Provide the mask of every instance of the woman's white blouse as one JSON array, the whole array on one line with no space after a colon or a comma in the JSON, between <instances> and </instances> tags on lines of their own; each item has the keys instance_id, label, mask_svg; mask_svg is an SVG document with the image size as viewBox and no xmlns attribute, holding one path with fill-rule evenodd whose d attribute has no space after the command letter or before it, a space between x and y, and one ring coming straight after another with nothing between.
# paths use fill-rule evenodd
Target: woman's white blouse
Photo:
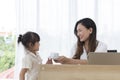
<instances>
[{"instance_id":1,"label":"woman's white blouse","mask_svg":"<svg viewBox=\"0 0 120 80\"><path fill-rule=\"evenodd\" d=\"M99 41L98 45L95 51L96 52L107 52L107 45L104 43ZM86 59L87 61L87 53L84 47L83 48L83 53L80 58L81 59ZM77 46L76 47L74 46L75 47L73 52L75 53L75 50ZM72 54L72 56L73 56L73 55Z\"/></svg>"}]
</instances>

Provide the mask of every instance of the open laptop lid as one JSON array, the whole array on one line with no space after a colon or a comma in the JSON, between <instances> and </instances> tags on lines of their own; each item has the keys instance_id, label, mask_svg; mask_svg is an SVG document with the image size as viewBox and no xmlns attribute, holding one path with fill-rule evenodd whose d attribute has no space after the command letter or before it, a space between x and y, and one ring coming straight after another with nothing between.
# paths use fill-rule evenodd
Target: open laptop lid
<instances>
[{"instance_id":1,"label":"open laptop lid","mask_svg":"<svg viewBox=\"0 0 120 80\"><path fill-rule=\"evenodd\" d=\"M95 65L120 65L120 53L112 52L90 52L88 55L88 64Z\"/></svg>"}]
</instances>

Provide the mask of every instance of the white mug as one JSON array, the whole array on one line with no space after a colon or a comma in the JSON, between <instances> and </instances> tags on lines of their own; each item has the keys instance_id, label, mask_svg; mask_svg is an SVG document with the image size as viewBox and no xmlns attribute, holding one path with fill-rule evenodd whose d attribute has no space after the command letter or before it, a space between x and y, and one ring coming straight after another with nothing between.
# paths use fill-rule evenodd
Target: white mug
<instances>
[{"instance_id":1,"label":"white mug","mask_svg":"<svg viewBox=\"0 0 120 80\"><path fill-rule=\"evenodd\" d=\"M59 53L53 52L52 52L49 57L49 58L53 59L57 59L59 57Z\"/></svg>"}]
</instances>

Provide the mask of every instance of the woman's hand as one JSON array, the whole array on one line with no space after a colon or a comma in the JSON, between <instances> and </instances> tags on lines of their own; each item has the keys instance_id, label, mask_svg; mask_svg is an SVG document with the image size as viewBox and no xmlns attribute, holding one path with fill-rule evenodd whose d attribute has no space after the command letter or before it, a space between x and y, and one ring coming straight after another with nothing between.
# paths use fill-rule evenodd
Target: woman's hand
<instances>
[{"instance_id":1,"label":"woman's hand","mask_svg":"<svg viewBox=\"0 0 120 80\"><path fill-rule=\"evenodd\" d=\"M65 64L67 60L68 59L64 56L60 56L56 59L53 60L57 63L60 63Z\"/></svg>"}]
</instances>

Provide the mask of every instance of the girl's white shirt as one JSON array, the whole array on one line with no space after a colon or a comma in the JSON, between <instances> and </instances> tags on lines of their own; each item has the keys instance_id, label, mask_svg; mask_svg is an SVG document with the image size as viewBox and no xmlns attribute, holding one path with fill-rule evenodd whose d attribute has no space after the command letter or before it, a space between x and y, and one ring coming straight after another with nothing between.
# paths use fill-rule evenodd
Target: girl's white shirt
<instances>
[{"instance_id":1,"label":"girl's white shirt","mask_svg":"<svg viewBox=\"0 0 120 80\"><path fill-rule=\"evenodd\" d=\"M31 52L27 50L26 49L26 53L23 59L22 60L22 68L28 68L28 72L27 70L25 77L25 80L38 80L38 74L40 70L39 69L40 65L38 64L42 64L42 60L40 56L39 57L39 53L36 53L36 55Z\"/></svg>"},{"instance_id":2,"label":"girl's white shirt","mask_svg":"<svg viewBox=\"0 0 120 80\"><path fill-rule=\"evenodd\" d=\"M100 41L99 40L98 45L95 51L96 52L107 52L107 45L104 43ZM83 53L80 58L81 59L87 60L87 53L84 47L83 48ZM72 48L72 53L71 58L75 53L75 51L77 47L77 45L76 43L73 49Z\"/></svg>"}]
</instances>

